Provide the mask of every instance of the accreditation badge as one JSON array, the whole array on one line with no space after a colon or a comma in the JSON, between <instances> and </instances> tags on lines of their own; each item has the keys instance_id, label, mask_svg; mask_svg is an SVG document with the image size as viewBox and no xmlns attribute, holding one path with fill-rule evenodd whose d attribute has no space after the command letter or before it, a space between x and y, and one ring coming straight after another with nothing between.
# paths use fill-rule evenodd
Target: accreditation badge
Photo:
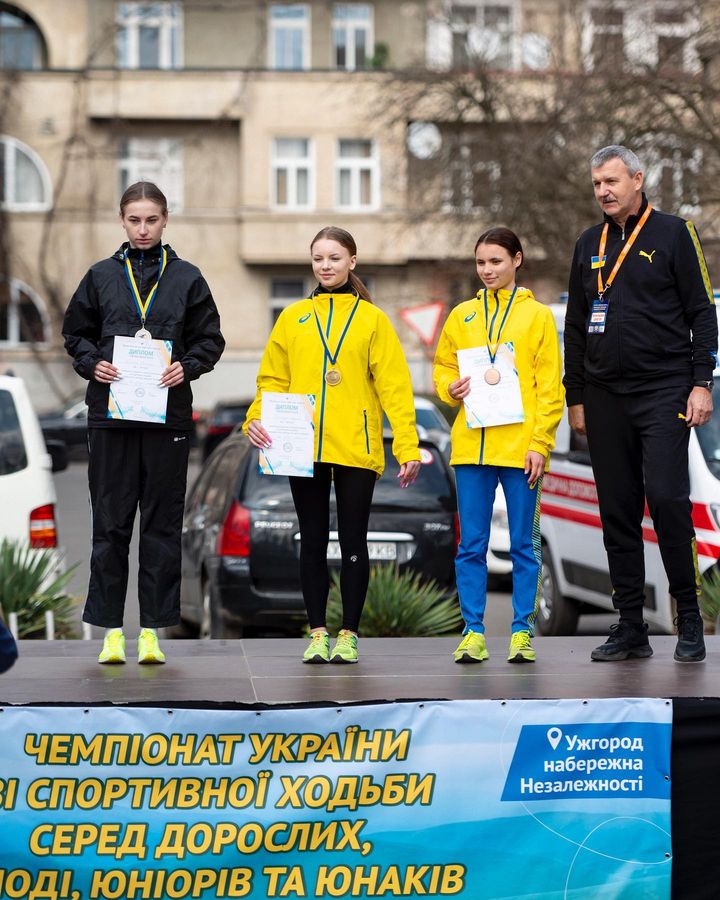
<instances>
[{"instance_id":1,"label":"accreditation badge","mask_svg":"<svg viewBox=\"0 0 720 900\"><path fill-rule=\"evenodd\" d=\"M588 328L588 334L600 334L604 333L606 325L608 306L608 302L598 297L594 302L591 310Z\"/></svg>"}]
</instances>

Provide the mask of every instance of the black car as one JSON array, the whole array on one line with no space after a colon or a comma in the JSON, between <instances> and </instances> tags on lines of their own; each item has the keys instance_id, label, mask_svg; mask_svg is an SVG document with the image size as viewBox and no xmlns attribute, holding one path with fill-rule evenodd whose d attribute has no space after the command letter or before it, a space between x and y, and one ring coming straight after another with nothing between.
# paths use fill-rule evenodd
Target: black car
<instances>
[{"instance_id":1,"label":"black car","mask_svg":"<svg viewBox=\"0 0 720 900\"><path fill-rule=\"evenodd\" d=\"M186 501L182 538L183 548L182 614L185 633L209 637L240 637L247 628L297 635L306 619L299 578L299 528L287 477L259 474L257 453L243 434L237 432L221 444L206 463ZM375 488L370 518L368 540L371 562L397 563L401 570L409 568L437 581L450 595L454 590L454 562L457 538L456 492L449 468L434 443L421 441L422 466L416 483L408 489L399 488L397 463L390 453L391 438L385 437L386 470ZM331 500L331 532L328 556L331 565L340 565L334 495Z\"/></svg>"},{"instance_id":2,"label":"black car","mask_svg":"<svg viewBox=\"0 0 720 900\"><path fill-rule=\"evenodd\" d=\"M252 399L218 402L211 412L207 420L206 430L202 448L202 459L206 460L221 442L230 436L237 425L243 423L249 408L253 401Z\"/></svg>"},{"instance_id":3,"label":"black car","mask_svg":"<svg viewBox=\"0 0 720 900\"><path fill-rule=\"evenodd\" d=\"M42 432L47 442L61 442L65 444L68 457L72 459L86 459L88 454L87 441L87 406L83 396L70 400L64 408L38 416Z\"/></svg>"}]
</instances>

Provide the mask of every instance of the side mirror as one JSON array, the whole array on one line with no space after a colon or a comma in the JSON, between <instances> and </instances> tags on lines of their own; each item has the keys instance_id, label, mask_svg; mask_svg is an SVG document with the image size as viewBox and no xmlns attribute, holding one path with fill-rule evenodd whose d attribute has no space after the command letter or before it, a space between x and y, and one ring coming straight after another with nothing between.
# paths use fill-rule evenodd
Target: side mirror
<instances>
[{"instance_id":1,"label":"side mirror","mask_svg":"<svg viewBox=\"0 0 720 900\"><path fill-rule=\"evenodd\" d=\"M52 464L51 469L52 473L63 471L68 468L68 454L66 444L62 441L51 439L46 440L46 448L51 457Z\"/></svg>"}]
</instances>

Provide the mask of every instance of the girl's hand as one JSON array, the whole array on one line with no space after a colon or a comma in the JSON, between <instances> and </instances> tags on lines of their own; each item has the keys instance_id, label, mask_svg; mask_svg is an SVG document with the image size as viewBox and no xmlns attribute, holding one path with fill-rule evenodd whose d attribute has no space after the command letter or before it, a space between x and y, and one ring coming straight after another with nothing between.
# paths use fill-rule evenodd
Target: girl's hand
<instances>
[{"instance_id":1,"label":"girl's hand","mask_svg":"<svg viewBox=\"0 0 720 900\"><path fill-rule=\"evenodd\" d=\"M463 400L470 392L470 376L466 376L450 383L448 387L448 394L455 400Z\"/></svg>"},{"instance_id":2,"label":"girl's hand","mask_svg":"<svg viewBox=\"0 0 720 900\"><path fill-rule=\"evenodd\" d=\"M267 449L273 444L269 434L261 424L259 420L253 420L249 423L247 431L248 437L252 445L258 449Z\"/></svg>"},{"instance_id":3,"label":"girl's hand","mask_svg":"<svg viewBox=\"0 0 720 900\"><path fill-rule=\"evenodd\" d=\"M419 473L421 463L416 460L412 460L401 465L398 475L400 482L400 487L403 488L410 486L414 483Z\"/></svg>"},{"instance_id":4,"label":"girl's hand","mask_svg":"<svg viewBox=\"0 0 720 900\"><path fill-rule=\"evenodd\" d=\"M525 458L525 463L524 472L529 475L528 482L531 488L535 487L536 483L543 474L546 460L544 456L540 453L535 451L528 451Z\"/></svg>"},{"instance_id":5,"label":"girl's hand","mask_svg":"<svg viewBox=\"0 0 720 900\"><path fill-rule=\"evenodd\" d=\"M184 371L182 365L178 360L166 368L160 377L159 386L169 388L179 385L185 380Z\"/></svg>"},{"instance_id":6,"label":"girl's hand","mask_svg":"<svg viewBox=\"0 0 720 900\"><path fill-rule=\"evenodd\" d=\"M121 374L119 370L109 362L103 360L97 363L93 371L93 378L100 383L107 384L117 381L121 378Z\"/></svg>"}]
</instances>

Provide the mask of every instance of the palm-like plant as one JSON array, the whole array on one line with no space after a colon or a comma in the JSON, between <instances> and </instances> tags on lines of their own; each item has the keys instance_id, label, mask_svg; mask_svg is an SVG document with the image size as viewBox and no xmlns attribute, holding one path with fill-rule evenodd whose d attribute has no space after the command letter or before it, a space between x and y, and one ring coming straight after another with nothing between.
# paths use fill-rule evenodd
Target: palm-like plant
<instances>
[{"instance_id":1,"label":"palm-like plant","mask_svg":"<svg viewBox=\"0 0 720 900\"><path fill-rule=\"evenodd\" d=\"M420 573L407 571L401 573L396 566L385 565L372 568L361 624L362 635L370 637L386 637L433 636L461 631L462 619L456 597L448 599L445 592L433 581L423 581ZM342 626L342 609L339 572L333 572L327 611L327 625L333 632Z\"/></svg>"},{"instance_id":2,"label":"palm-like plant","mask_svg":"<svg viewBox=\"0 0 720 900\"><path fill-rule=\"evenodd\" d=\"M54 579L50 576L57 560L53 550L34 550L24 543L3 539L0 545L0 610L6 618L11 612L17 613L19 639L42 638L45 634L45 612L53 611L56 636L61 638L74 637L75 633L72 621L75 600L64 590L74 571L76 565Z\"/></svg>"},{"instance_id":3,"label":"palm-like plant","mask_svg":"<svg viewBox=\"0 0 720 900\"><path fill-rule=\"evenodd\" d=\"M701 581L701 593L699 599L700 611L705 624L705 633L715 633L717 620L720 615L720 571L714 567L704 574Z\"/></svg>"}]
</instances>

